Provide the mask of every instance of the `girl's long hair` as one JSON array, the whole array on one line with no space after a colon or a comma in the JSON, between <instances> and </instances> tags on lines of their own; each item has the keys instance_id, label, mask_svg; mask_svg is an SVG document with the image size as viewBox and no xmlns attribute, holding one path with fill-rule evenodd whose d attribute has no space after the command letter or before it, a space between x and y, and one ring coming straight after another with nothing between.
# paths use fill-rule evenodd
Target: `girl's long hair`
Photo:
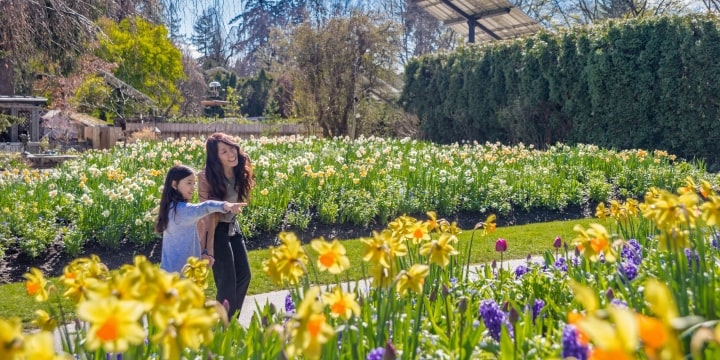
<instances>
[{"instance_id":1,"label":"girl's long hair","mask_svg":"<svg viewBox=\"0 0 720 360\"><path fill-rule=\"evenodd\" d=\"M205 175L210 187L210 196L214 199L219 200L223 200L228 192L226 185L223 167L219 158L218 144L223 143L236 149L238 159L238 163L233 169L234 175L236 180L235 185L235 189L238 194L238 201L245 201L249 200L250 192L254 185L254 176L251 162L249 156L241 150L240 146L228 135L223 133L213 133L206 141L206 152Z\"/></svg>"},{"instance_id":2,"label":"girl's long hair","mask_svg":"<svg viewBox=\"0 0 720 360\"><path fill-rule=\"evenodd\" d=\"M191 175L195 175L195 171L190 167L183 165L176 165L169 170L166 177L160 202L157 220L155 226L155 231L158 233L163 233L168 226L170 210L175 211L178 203L187 201L177 189L173 188L172 183L174 181L178 183L183 179Z\"/></svg>"}]
</instances>

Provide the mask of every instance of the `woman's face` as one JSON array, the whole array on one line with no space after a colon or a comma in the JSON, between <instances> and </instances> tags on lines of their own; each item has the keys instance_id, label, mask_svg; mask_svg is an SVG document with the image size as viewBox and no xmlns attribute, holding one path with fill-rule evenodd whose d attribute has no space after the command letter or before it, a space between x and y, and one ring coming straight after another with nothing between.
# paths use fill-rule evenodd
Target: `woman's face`
<instances>
[{"instance_id":1,"label":"woman's face","mask_svg":"<svg viewBox=\"0 0 720 360\"><path fill-rule=\"evenodd\" d=\"M218 156L221 164L225 170L233 169L238 163L238 153L236 148L232 146L226 144L222 142L218 142Z\"/></svg>"},{"instance_id":2,"label":"woman's face","mask_svg":"<svg viewBox=\"0 0 720 360\"><path fill-rule=\"evenodd\" d=\"M192 174L178 181L173 181L172 185L181 195L186 201L190 201L194 194L196 183L196 175Z\"/></svg>"}]
</instances>

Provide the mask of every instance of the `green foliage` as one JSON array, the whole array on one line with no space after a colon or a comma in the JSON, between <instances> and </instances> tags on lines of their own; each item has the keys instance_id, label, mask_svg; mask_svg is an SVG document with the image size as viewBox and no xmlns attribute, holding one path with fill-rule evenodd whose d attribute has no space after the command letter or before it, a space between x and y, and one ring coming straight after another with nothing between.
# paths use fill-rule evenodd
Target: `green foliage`
<instances>
[{"instance_id":1,"label":"green foliage","mask_svg":"<svg viewBox=\"0 0 720 360\"><path fill-rule=\"evenodd\" d=\"M687 159L705 159L713 169L720 167L716 155L720 150L720 128L716 125L720 115L720 84L713 80L720 69L720 22L716 16L693 15L684 17L661 17L614 21L591 27L579 27L554 34L542 32L532 37L504 42L462 47L452 53L420 57L410 62L405 69L405 85L401 101L405 110L418 115L422 132L426 138L445 144L465 140L532 144L541 148L558 141L572 143L591 143L602 147L623 149L644 148L663 149Z\"/></svg>"},{"instance_id":2,"label":"green foliage","mask_svg":"<svg viewBox=\"0 0 720 360\"><path fill-rule=\"evenodd\" d=\"M99 22L106 36L100 39L101 48L98 52L99 56L118 65L114 72L114 75L156 101L160 108L168 110L182 102L182 97L176 86L178 81L184 78L181 52L173 44L168 37L166 28L162 25L154 25L140 18L125 18L119 24L105 18Z\"/></svg>"},{"instance_id":3,"label":"green foliage","mask_svg":"<svg viewBox=\"0 0 720 360\"><path fill-rule=\"evenodd\" d=\"M79 111L91 114L99 118L104 119L112 123L114 117L121 109L118 108L114 99L113 90L107 85L102 77L98 75L94 75L86 78L77 90L73 98L73 102Z\"/></svg>"},{"instance_id":4,"label":"green foliage","mask_svg":"<svg viewBox=\"0 0 720 360\"><path fill-rule=\"evenodd\" d=\"M242 97L242 112L249 117L256 117L264 115L268 102L270 101L271 93L274 81L264 70L261 70L256 77L244 79L238 86L238 91Z\"/></svg>"},{"instance_id":5,"label":"green foliage","mask_svg":"<svg viewBox=\"0 0 720 360\"><path fill-rule=\"evenodd\" d=\"M9 128L15 125L23 123L26 119L19 117L4 114L0 113L0 132L6 131L4 130L8 128Z\"/></svg>"}]
</instances>

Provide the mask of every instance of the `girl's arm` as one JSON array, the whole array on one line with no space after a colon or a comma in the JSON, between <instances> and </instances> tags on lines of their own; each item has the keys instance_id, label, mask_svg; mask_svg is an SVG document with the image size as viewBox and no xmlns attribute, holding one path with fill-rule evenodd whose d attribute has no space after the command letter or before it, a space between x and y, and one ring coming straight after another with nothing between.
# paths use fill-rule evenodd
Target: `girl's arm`
<instances>
[{"instance_id":1,"label":"girl's arm","mask_svg":"<svg viewBox=\"0 0 720 360\"><path fill-rule=\"evenodd\" d=\"M201 250L205 251L212 257L214 257L214 234L219 218L219 214L209 214L198 222L198 233L200 241ZM203 171L198 176L198 193L200 201L206 201L210 199L210 186Z\"/></svg>"},{"instance_id":2,"label":"girl's arm","mask_svg":"<svg viewBox=\"0 0 720 360\"><path fill-rule=\"evenodd\" d=\"M192 223L197 223L206 216L210 214L222 212L223 213L229 212L232 204L222 201L209 200L199 203L179 203L174 214L171 215L170 221L183 224Z\"/></svg>"}]
</instances>

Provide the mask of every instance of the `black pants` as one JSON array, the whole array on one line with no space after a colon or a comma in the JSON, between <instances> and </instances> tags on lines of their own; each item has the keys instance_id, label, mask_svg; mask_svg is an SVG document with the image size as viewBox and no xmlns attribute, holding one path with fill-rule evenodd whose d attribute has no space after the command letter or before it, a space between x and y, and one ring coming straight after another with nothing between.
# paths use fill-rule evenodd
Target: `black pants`
<instances>
[{"instance_id":1,"label":"black pants","mask_svg":"<svg viewBox=\"0 0 720 360\"><path fill-rule=\"evenodd\" d=\"M214 253L215 261L212 268L217 291L216 299L222 304L226 299L229 304L229 315L233 315L237 316L236 312L240 311L247 293L251 278L248 256L243 237L240 233L230 237L228 234L229 224L224 222L219 222L215 230L214 239Z\"/></svg>"}]
</instances>

